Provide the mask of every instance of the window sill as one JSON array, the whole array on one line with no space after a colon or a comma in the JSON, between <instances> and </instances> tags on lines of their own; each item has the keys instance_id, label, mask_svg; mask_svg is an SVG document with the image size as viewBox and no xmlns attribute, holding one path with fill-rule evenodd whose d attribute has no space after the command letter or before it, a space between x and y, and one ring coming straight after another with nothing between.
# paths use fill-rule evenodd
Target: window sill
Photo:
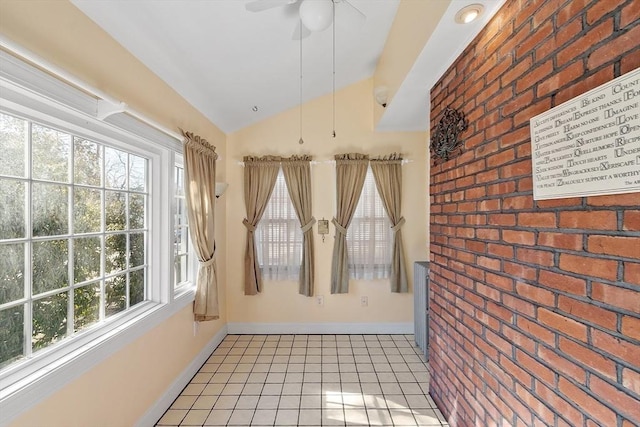
<instances>
[{"instance_id":1,"label":"window sill","mask_svg":"<svg viewBox=\"0 0 640 427\"><path fill-rule=\"evenodd\" d=\"M148 302L137 311L95 331L91 335L79 336L74 342L63 345L19 366L3 378L0 391L0 410L3 422L9 422L31 407L43 400L106 359L168 319L193 301L195 288L191 288L179 294L171 304ZM40 367L34 369L32 365L37 363Z\"/></svg>"}]
</instances>

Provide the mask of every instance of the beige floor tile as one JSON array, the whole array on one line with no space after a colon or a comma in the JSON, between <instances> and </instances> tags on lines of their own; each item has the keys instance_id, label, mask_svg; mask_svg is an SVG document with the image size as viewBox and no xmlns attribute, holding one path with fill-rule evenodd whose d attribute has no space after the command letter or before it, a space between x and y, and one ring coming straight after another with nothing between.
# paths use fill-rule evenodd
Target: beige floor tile
<instances>
[{"instance_id":1,"label":"beige floor tile","mask_svg":"<svg viewBox=\"0 0 640 427\"><path fill-rule=\"evenodd\" d=\"M242 383L242 384L246 383L249 376L249 373L244 373L234 372L229 379L228 383Z\"/></svg>"},{"instance_id":2,"label":"beige floor tile","mask_svg":"<svg viewBox=\"0 0 640 427\"><path fill-rule=\"evenodd\" d=\"M215 372L220 373L230 373L234 372L237 367L237 364L231 363L222 363L221 365L220 363L218 370Z\"/></svg>"},{"instance_id":3,"label":"beige floor tile","mask_svg":"<svg viewBox=\"0 0 640 427\"><path fill-rule=\"evenodd\" d=\"M236 409L233 412L228 422L228 426L247 426L251 424L254 414L255 410Z\"/></svg>"},{"instance_id":4,"label":"beige floor tile","mask_svg":"<svg viewBox=\"0 0 640 427\"><path fill-rule=\"evenodd\" d=\"M166 425L179 425L186 415L189 410L179 409L169 409L163 416L158 423L159 426Z\"/></svg>"},{"instance_id":5,"label":"beige floor tile","mask_svg":"<svg viewBox=\"0 0 640 427\"><path fill-rule=\"evenodd\" d=\"M280 409L299 409L300 405L301 397L300 395L281 395L278 407Z\"/></svg>"},{"instance_id":6,"label":"beige floor tile","mask_svg":"<svg viewBox=\"0 0 640 427\"><path fill-rule=\"evenodd\" d=\"M302 393L303 395L308 394L313 394L320 395L322 392L322 384L320 383L303 383L302 389Z\"/></svg>"},{"instance_id":7,"label":"beige floor tile","mask_svg":"<svg viewBox=\"0 0 640 427\"><path fill-rule=\"evenodd\" d=\"M213 375L212 373L200 372L199 372L192 378L191 383L202 383L207 384L212 377Z\"/></svg>"},{"instance_id":8,"label":"beige floor tile","mask_svg":"<svg viewBox=\"0 0 640 427\"><path fill-rule=\"evenodd\" d=\"M283 385L282 392L283 395L301 395L302 386L302 382L294 382L290 383L286 383Z\"/></svg>"},{"instance_id":9,"label":"beige floor tile","mask_svg":"<svg viewBox=\"0 0 640 427\"><path fill-rule=\"evenodd\" d=\"M222 426L226 425L233 411L229 409L220 410L216 409L213 409L204 423L205 426Z\"/></svg>"},{"instance_id":10,"label":"beige floor tile","mask_svg":"<svg viewBox=\"0 0 640 427\"><path fill-rule=\"evenodd\" d=\"M204 395L218 395L222 394L222 392L225 386L225 384L209 384L202 390L201 394Z\"/></svg>"},{"instance_id":11,"label":"beige floor tile","mask_svg":"<svg viewBox=\"0 0 640 427\"><path fill-rule=\"evenodd\" d=\"M197 399L199 397L195 396L185 396L181 395L174 401L170 408L173 409L191 409L192 406Z\"/></svg>"},{"instance_id":12,"label":"beige floor tile","mask_svg":"<svg viewBox=\"0 0 640 427\"><path fill-rule=\"evenodd\" d=\"M265 383L268 373L264 372L253 372L248 376L247 383L258 383L262 384Z\"/></svg>"},{"instance_id":13,"label":"beige floor tile","mask_svg":"<svg viewBox=\"0 0 640 427\"><path fill-rule=\"evenodd\" d=\"M215 363L205 363L201 368L199 371L199 372L203 372L212 373L216 372L220 365L221 364Z\"/></svg>"},{"instance_id":14,"label":"beige floor tile","mask_svg":"<svg viewBox=\"0 0 640 427\"><path fill-rule=\"evenodd\" d=\"M381 383L381 386L383 394L387 395L391 395L402 394L402 390L399 384L397 383Z\"/></svg>"},{"instance_id":15,"label":"beige floor tile","mask_svg":"<svg viewBox=\"0 0 640 427\"><path fill-rule=\"evenodd\" d=\"M345 425L344 416L344 409L322 409L322 425Z\"/></svg>"},{"instance_id":16,"label":"beige floor tile","mask_svg":"<svg viewBox=\"0 0 640 427\"><path fill-rule=\"evenodd\" d=\"M209 396L203 395L199 397L198 397L191 409L203 410L208 409L206 410L211 410L214 406L214 405L218 398L218 396Z\"/></svg>"},{"instance_id":17,"label":"beige floor tile","mask_svg":"<svg viewBox=\"0 0 640 427\"><path fill-rule=\"evenodd\" d=\"M320 409L322 406L322 396L319 394L310 394L308 395L302 395L301 398L300 408L307 409Z\"/></svg>"},{"instance_id":18,"label":"beige floor tile","mask_svg":"<svg viewBox=\"0 0 640 427\"><path fill-rule=\"evenodd\" d=\"M283 384L279 383L276 383L272 384L265 384L262 391L262 395L280 395L282 391Z\"/></svg>"},{"instance_id":19,"label":"beige floor tile","mask_svg":"<svg viewBox=\"0 0 640 427\"><path fill-rule=\"evenodd\" d=\"M298 420L299 425L321 425L322 416L320 409L301 409L299 413L299 422Z\"/></svg>"},{"instance_id":20,"label":"beige floor tile","mask_svg":"<svg viewBox=\"0 0 640 427\"><path fill-rule=\"evenodd\" d=\"M244 387L244 384L231 384L231 383L226 385L222 391L221 395L240 395Z\"/></svg>"},{"instance_id":21,"label":"beige floor tile","mask_svg":"<svg viewBox=\"0 0 640 427\"><path fill-rule=\"evenodd\" d=\"M273 426L275 422L275 419L277 411L276 409L257 409L254 414L253 420L252 421L252 425L269 425Z\"/></svg>"},{"instance_id":22,"label":"beige floor tile","mask_svg":"<svg viewBox=\"0 0 640 427\"><path fill-rule=\"evenodd\" d=\"M400 387L405 395L424 395L423 391L420 387L418 383L399 383Z\"/></svg>"},{"instance_id":23,"label":"beige floor tile","mask_svg":"<svg viewBox=\"0 0 640 427\"><path fill-rule=\"evenodd\" d=\"M276 416L275 424L278 426L294 426L298 424L298 420L299 410L295 409L278 409Z\"/></svg>"},{"instance_id":24,"label":"beige floor tile","mask_svg":"<svg viewBox=\"0 0 640 427\"><path fill-rule=\"evenodd\" d=\"M381 384L372 382L370 383L360 383L363 394L382 394L382 390L380 385Z\"/></svg>"},{"instance_id":25,"label":"beige floor tile","mask_svg":"<svg viewBox=\"0 0 640 427\"><path fill-rule=\"evenodd\" d=\"M360 383L358 382L342 382L341 384L341 388L343 393L356 393L361 394L362 392L362 388Z\"/></svg>"},{"instance_id":26,"label":"beige floor tile","mask_svg":"<svg viewBox=\"0 0 640 427\"><path fill-rule=\"evenodd\" d=\"M343 392L342 395L343 405L345 410L350 409L357 409L364 408L364 402L363 395L359 393L347 393Z\"/></svg>"},{"instance_id":27,"label":"beige floor tile","mask_svg":"<svg viewBox=\"0 0 640 427\"><path fill-rule=\"evenodd\" d=\"M374 426L392 425L392 421L390 413L387 409L375 409L369 408L366 409L368 417L369 425Z\"/></svg>"},{"instance_id":28,"label":"beige floor tile","mask_svg":"<svg viewBox=\"0 0 640 427\"><path fill-rule=\"evenodd\" d=\"M416 421L419 426L440 426L441 424L440 420L437 415L435 411L431 409L418 409L413 411Z\"/></svg>"},{"instance_id":29,"label":"beige floor tile","mask_svg":"<svg viewBox=\"0 0 640 427\"><path fill-rule=\"evenodd\" d=\"M210 409L201 410L195 409L188 412L183 420L180 425L183 426L202 426L208 417L210 413Z\"/></svg>"},{"instance_id":30,"label":"beige floor tile","mask_svg":"<svg viewBox=\"0 0 640 427\"><path fill-rule=\"evenodd\" d=\"M200 395L203 390L204 390L205 386L205 384L188 384L182 392L181 395Z\"/></svg>"},{"instance_id":31,"label":"beige floor tile","mask_svg":"<svg viewBox=\"0 0 640 427\"><path fill-rule=\"evenodd\" d=\"M407 409L403 410L390 410L391 417L393 421L394 425L411 426L417 426L416 421L413 415L410 410Z\"/></svg>"},{"instance_id":32,"label":"beige floor tile","mask_svg":"<svg viewBox=\"0 0 640 427\"><path fill-rule=\"evenodd\" d=\"M239 397L239 396L230 395L228 396L220 396L214 405L214 409L234 409L236 404Z\"/></svg>"},{"instance_id":33,"label":"beige floor tile","mask_svg":"<svg viewBox=\"0 0 640 427\"><path fill-rule=\"evenodd\" d=\"M241 395L260 395L265 384L261 383L246 383L241 393Z\"/></svg>"},{"instance_id":34,"label":"beige floor tile","mask_svg":"<svg viewBox=\"0 0 640 427\"><path fill-rule=\"evenodd\" d=\"M345 421L346 425L357 425L364 426L369 424L366 410L362 409L345 409L344 411L345 417Z\"/></svg>"},{"instance_id":35,"label":"beige floor tile","mask_svg":"<svg viewBox=\"0 0 640 427\"><path fill-rule=\"evenodd\" d=\"M388 408L386 400L383 394L364 394L363 397L364 403L366 408L376 409L380 408L381 409L386 409Z\"/></svg>"},{"instance_id":36,"label":"beige floor tile","mask_svg":"<svg viewBox=\"0 0 640 427\"><path fill-rule=\"evenodd\" d=\"M405 398L407 402L407 406L412 409L428 409L432 407L428 400L424 395L406 395Z\"/></svg>"},{"instance_id":37,"label":"beige floor tile","mask_svg":"<svg viewBox=\"0 0 640 427\"><path fill-rule=\"evenodd\" d=\"M240 396L237 402L235 409L256 409L259 398L259 396L250 396L242 395L244 396Z\"/></svg>"},{"instance_id":38,"label":"beige floor tile","mask_svg":"<svg viewBox=\"0 0 640 427\"><path fill-rule=\"evenodd\" d=\"M269 396L264 395L259 398L257 409L277 409L279 403L280 397L279 395Z\"/></svg>"}]
</instances>

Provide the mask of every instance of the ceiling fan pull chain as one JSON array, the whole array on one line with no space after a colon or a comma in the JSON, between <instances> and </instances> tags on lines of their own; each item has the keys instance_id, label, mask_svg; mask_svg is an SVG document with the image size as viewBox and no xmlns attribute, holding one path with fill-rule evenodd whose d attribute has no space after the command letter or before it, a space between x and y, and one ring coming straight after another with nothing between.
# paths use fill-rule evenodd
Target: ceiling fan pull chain
<instances>
[{"instance_id":1,"label":"ceiling fan pull chain","mask_svg":"<svg viewBox=\"0 0 640 427\"><path fill-rule=\"evenodd\" d=\"M304 38L300 37L299 42L299 57L300 65L299 72L300 70L299 93L299 131L300 137L298 142L301 146L304 142L302 135L303 118L302 117L302 96L303 74L303 60L302 53L303 55L302 46L302 39ZM300 26L302 29L302 21L299 17Z\"/></svg>"},{"instance_id":2,"label":"ceiling fan pull chain","mask_svg":"<svg viewBox=\"0 0 640 427\"><path fill-rule=\"evenodd\" d=\"M332 49L333 55L333 62L332 67L333 77L332 75L333 81L332 80L333 88L333 100L332 98L333 106L333 112L332 110L333 117L333 121L332 125L333 129L332 133L332 137L336 139L335 122L336 124L335 103L335 93L336 87L335 83L336 69L336 42L335 44L336 38L336 19L335 4L335 0L332 1L333 25L333 45Z\"/></svg>"}]
</instances>

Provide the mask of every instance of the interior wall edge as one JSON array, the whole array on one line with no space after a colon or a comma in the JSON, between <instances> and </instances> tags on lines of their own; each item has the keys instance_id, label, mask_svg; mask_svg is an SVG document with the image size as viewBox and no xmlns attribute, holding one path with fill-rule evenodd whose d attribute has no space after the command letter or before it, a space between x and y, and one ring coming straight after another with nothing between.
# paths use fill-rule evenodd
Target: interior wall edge
<instances>
[{"instance_id":1,"label":"interior wall edge","mask_svg":"<svg viewBox=\"0 0 640 427\"><path fill-rule=\"evenodd\" d=\"M208 359L214 351L227 335L227 325L224 325L203 348L187 367L176 378L172 384L152 406L146 412L135 425L137 427L144 427L154 425L163 415L173 402L180 394L185 387Z\"/></svg>"}]
</instances>

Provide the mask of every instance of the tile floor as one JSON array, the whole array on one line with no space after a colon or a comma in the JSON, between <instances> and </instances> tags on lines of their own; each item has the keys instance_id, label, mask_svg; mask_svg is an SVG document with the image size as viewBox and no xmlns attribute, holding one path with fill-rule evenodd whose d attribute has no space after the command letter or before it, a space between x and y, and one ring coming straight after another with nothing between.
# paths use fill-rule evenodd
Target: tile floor
<instances>
[{"instance_id":1,"label":"tile floor","mask_svg":"<svg viewBox=\"0 0 640 427\"><path fill-rule=\"evenodd\" d=\"M415 347L413 335L228 335L186 387L159 421L157 426L385 426L449 426L428 393L429 374L422 353Z\"/></svg>"}]
</instances>

